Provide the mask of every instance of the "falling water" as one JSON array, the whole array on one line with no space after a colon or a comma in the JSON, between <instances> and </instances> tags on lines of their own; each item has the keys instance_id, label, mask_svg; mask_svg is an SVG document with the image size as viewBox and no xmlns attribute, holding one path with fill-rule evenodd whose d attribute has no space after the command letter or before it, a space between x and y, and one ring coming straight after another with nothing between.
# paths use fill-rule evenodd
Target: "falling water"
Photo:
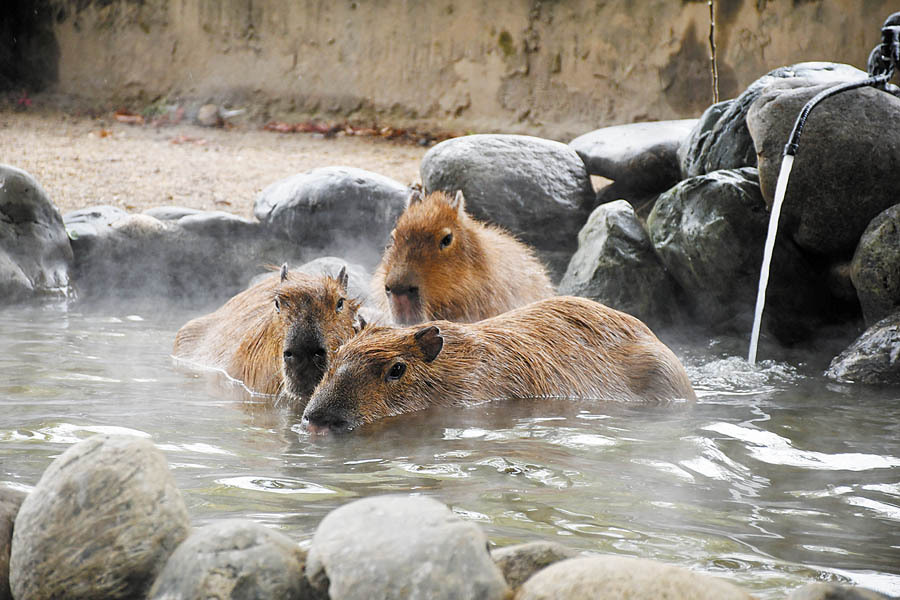
<instances>
[{"instance_id":1,"label":"falling water","mask_svg":"<svg viewBox=\"0 0 900 600\"><path fill-rule=\"evenodd\" d=\"M761 270L748 358L749 364L755 364L756 360L760 326L765 303L766 291L768 283L771 262L781 209L794 159L793 154L784 154L776 186L775 196L771 211Z\"/></svg>"}]
</instances>

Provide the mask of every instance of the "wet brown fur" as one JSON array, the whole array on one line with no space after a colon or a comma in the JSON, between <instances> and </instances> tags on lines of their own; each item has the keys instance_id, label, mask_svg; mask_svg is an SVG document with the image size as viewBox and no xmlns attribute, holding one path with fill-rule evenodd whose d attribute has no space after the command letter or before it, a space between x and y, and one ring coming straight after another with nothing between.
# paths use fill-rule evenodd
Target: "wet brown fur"
<instances>
[{"instance_id":1,"label":"wet brown fur","mask_svg":"<svg viewBox=\"0 0 900 600\"><path fill-rule=\"evenodd\" d=\"M440 321L404 328L369 327L339 349L303 414L316 431L323 423L347 429L391 415L420 410L434 404L447 405L478 403L503 398L564 397L635 401L696 400L695 395L682 363L639 319L584 298L558 297L537 302L474 324L462 324ZM386 379L392 368L400 361L406 365L404 375L394 382ZM434 336L440 336L442 345L429 363L428 357L440 343Z\"/></svg>"},{"instance_id":2,"label":"wet brown fur","mask_svg":"<svg viewBox=\"0 0 900 600\"><path fill-rule=\"evenodd\" d=\"M208 368L221 369L229 376L240 381L254 393L277 395L284 391L283 354L286 336L291 326L305 321L315 322L321 330L329 354L355 333L356 315L359 305L355 300L347 298L345 289L337 279L327 276L317 277L290 270L283 281L280 273L274 273L229 300L213 313L191 320L177 332L173 352L175 358ZM343 310L336 312L335 307L340 298L345 298ZM275 309L275 298L279 300L280 312Z\"/></svg>"},{"instance_id":3,"label":"wet brown fur","mask_svg":"<svg viewBox=\"0 0 900 600\"><path fill-rule=\"evenodd\" d=\"M398 220L389 245L372 279L373 295L383 310L401 324L405 321L396 314L394 302L385 291L385 287L402 283L418 286L420 299L417 320L404 320L409 324L430 320L472 322L497 315L519 306L555 295L545 269L530 248L502 229L475 220L465 212L463 195L454 196L438 191L419 201L412 197L407 208ZM444 249L439 246L447 233L452 233L452 243Z\"/></svg>"}]
</instances>

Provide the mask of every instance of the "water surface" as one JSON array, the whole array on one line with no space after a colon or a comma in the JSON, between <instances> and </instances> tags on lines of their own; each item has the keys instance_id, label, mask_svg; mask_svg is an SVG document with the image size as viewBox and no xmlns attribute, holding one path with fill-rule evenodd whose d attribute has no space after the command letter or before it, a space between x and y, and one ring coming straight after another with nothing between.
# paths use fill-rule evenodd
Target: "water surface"
<instances>
[{"instance_id":1,"label":"water surface","mask_svg":"<svg viewBox=\"0 0 900 600\"><path fill-rule=\"evenodd\" d=\"M644 406L568 401L506 401L465 408L435 410L389 419L341 438L311 438L299 429L299 416L291 409L255 401L211 377L174 368L169 352L178 326L203 311L126 305L101 310L62 306L6 309L0 313L0 483L30 490L51 460L76 442L101 431L147 436L165 453L196 526L227 517L245 517L276 528L299 541L309 540L323 515L351 499L385 493L418 494L442 500L463 518L480 523L495 546L546 538L588 551L652 558L729 579L763 599L783 597L788 589L817 580L857 584L900 595L900 400L898 391L831 384L804 368L766 360L752 367L742 358L744 340L674 347L685 362L700 397L697 405Z\"/></svg>"}]
</instances>

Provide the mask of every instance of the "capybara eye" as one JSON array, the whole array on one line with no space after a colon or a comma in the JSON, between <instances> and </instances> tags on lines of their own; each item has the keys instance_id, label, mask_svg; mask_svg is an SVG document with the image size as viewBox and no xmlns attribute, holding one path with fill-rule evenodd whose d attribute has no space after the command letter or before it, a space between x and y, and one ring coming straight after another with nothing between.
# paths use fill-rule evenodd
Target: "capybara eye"
<instances>
[{"instance_id":1,"label":"capybara eye","mask_svg":"<svg viewBox=\"0 0 900 600\"><path fill-rule=\"evenodd\" d=\"M450 234L448 234L441 240L440 245L440 249L443 249L447 247L451 244L453 237L451 232Z\"/></svg>"},{"instance_id":2,"label":"capybara eye","mask_svg":"<svg viewBox=\"0 0 900 600\"><path fill-rule=\"evenodd\" d=\"M276 297L274 300L275 311L280 313L281 309L281 306L279 298Z\"/></svg>"},{"instance_id":3,"label":"capybara eye","mask_svg":"<svg viewBox=\"0 0 900 600\"><path fill-rule=\"evenodd\" d=\"M389 371L386 378L389 381L394 381L398 380L402 377L406 370L406 366L403 362L398 362L393 365Z\"/></svg>"},{"instance_id":4,"label":"capybara eye","mask_svg":"<svg viewBox=\"0 0 900 600\"><path fill-rule=\"evenodd\" d=\"M344 306L344 298L340 298L337 303L336 308L336 312L341 312Z\"/></svg>"},{"instance_id":5,"label":"capybara eye","mask_svg":"<svg viewBox=\"0 0 900 600\"><path fill-rule=\"evenodd\" d=\"M391 293L391 289L390 286L386 285L385 286L385 290L386 294L390 294Z\"/></svg>"}]
</instances>

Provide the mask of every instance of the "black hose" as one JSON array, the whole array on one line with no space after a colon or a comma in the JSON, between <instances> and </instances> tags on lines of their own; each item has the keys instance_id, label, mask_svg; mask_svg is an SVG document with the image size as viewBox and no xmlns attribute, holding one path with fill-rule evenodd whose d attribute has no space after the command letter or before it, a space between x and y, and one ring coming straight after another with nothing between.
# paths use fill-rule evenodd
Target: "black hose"
<instances>
[{"instance_id":1,"label":"black hose","mask_svg":"<svg viewBox=\"0 0 900 600\"><path fill-rule=\"evenodd\" d=\"M784 149L783 155L795 156L799 145L799 139L809 115L813 108L819 103L827 98L839 93L867 86L877 86L888 82L891 78L893 74L893 69L889 72L864 79L836 85L820 92L805 104L797 118L788 141Z\"/></svg>"}]
</instances>

